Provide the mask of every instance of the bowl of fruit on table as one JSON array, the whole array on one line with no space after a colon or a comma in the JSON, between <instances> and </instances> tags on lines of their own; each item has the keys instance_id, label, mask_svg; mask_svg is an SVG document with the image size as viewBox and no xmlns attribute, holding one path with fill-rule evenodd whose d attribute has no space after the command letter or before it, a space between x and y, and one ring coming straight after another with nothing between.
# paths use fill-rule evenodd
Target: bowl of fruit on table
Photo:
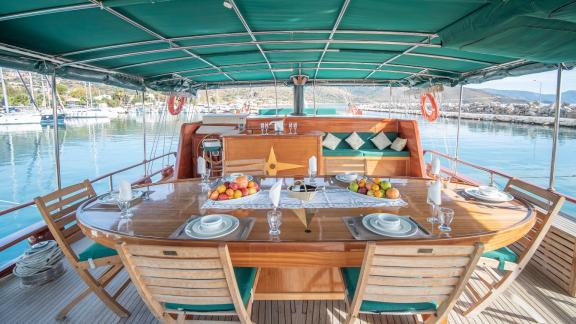
<instances>
[{"instance_id":1,"label":"bowl of fruit on table","mask_svg":"<svg viewBox=\"0 0 576 324\"><path fill-rule=\"evenodd\" d=\"M354 193L363 195L383 199L390 199L392 200L400 198L400 191L396 188L394 188L390 182L377 178L369 179L364 178L351 182L347 189Z\"/></svg>"},{"instance_id":2,"label":"bowl of fruit on table","mask_svg":"<svg viewBox=\"0 0 576 324\"><path fill-rule=\"evenodd\" d=\"M209 195L209 199L224 202L237 202L249 200L257 196L260 191L260 188L257 182L249 180L248 176L239 176L230 181L226 181L221 183L211 191Z\"/></svg>"}]
</instances>

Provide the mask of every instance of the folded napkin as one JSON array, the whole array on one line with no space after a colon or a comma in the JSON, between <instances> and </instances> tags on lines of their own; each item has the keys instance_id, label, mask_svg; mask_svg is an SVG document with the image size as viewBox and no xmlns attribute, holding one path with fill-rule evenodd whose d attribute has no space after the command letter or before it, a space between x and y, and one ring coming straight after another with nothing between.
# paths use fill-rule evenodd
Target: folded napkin
<instances>
[{"instance_id":1,"label":"folded napkin","mask_svg":"<svg viewBox=\"0 0 576 324\"><path fill-rule=\"evenodd\" d=\"M203 157L199 157L197 160L197 173L200 175L205 175L206 173L206 161Z\"/></svg>"},{"instance_id":2,"label":"folded napkin","mask_svg":"<svg viewBox=\"0 0 576 324\"><path fill-rule=\"evenodd\" d=\"M119 190L118 199L121 201L128 201L132 200L132 190L131 185L128 181L124 180L121 180L119 184Z\"/></svg>"},{"instance_id":3,"label":"folded napkin","mask_svg":"<svg viewBox=\"0 0 576 324\"><path fill-rule=\"evenodd\" d=\"M430 171L432 175L439 175L441 167L440 159L438 157L434 157L431 164L431 171Z\"/></svg>"},{"instance_id":4,"label":"folded napkin","mask_svg":"<svg viewBox=\"0 0 576 324\"><path fill-rule=\"evenodd\" d=\"M269 191L269 197L274 207L274 208L278 208L280 201L282 184L282 180L280 179L273 185L272 186Z\"/></svg>"},{"instance_id":5,"label":"folded napkin","mask_svg":"<svg viewBox=\"0 0 576 324\"><path fill-rule=\"evenodd\" d=\"M434 204L438 206L441 205L442 201L441 194L442 185L440 181L436 181L432 182L428 189L427 197L427 201Z\"/></svg>"}]
</instances>

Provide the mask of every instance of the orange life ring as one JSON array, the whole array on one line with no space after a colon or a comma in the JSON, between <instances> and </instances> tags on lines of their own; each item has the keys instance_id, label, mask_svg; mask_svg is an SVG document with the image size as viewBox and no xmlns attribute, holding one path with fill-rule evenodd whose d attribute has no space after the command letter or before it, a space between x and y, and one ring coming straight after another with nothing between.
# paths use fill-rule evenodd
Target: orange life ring
<instances>
[{"instance_id":1,"label":"orange life ring","mask_svg":"<svg viewBox=\"0 0 576 324\"><path fill-rule=\"evenodd\" d=\"M186 97L179 97L178 99L178 103L176 109L174 106L176 98L175 96L170 96L168 99L168 109L170 114L173 115L178 115L183 109L184 105L186 102Z\"/></svg>"},{"instance_id":2,"label":"orange life ring","mask_svg":"<svg viewBox=\"0 0 576 324\"><path fill-rule=\"evenodd\" d=\"M439 108L437 103L432 93L427 93L423 95L422 95L420 99L420 106L422 113L422 114L428 121L433 122L438 118L439 114ZM429 100L432 107L432 111L428 111L426 107L426 103L427 99Z\"/></svg>"}]
</instances>

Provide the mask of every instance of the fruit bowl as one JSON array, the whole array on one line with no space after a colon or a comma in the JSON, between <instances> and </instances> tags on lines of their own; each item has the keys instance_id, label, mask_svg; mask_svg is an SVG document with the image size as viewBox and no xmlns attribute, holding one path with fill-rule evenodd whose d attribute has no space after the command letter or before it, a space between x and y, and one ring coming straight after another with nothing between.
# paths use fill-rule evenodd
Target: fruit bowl
<instances>
[{"instance_id":1,"label":"fruit bowl","mask_svg":"<svg viewBox=\"0 0 576 324\"><path fill-rule=\"evenodd\" d=\"M222 182L217 186L210 191L209 195L209 199L217 201L226 202L230 201L237 202L243 201L251 199L256 196L260 192L260 188L257 182L248 180L250 179L246 176L239 176L234 179L234 181L226 181Z\"/></svg>"},{"instance_id":2,"label":"fruit bowl","mask_svg":"<svg viewBox=\"0 0 576 324\"><path fill-rule=\"evenodd\" d=\"M400 191L396 188L394 188L390 182L382 180L378 178L369 179L363 178L352 182L348 185L348 190L356 194L373 197L375 198L393 200L400 199Z\"/></svg>"}]
</instances>

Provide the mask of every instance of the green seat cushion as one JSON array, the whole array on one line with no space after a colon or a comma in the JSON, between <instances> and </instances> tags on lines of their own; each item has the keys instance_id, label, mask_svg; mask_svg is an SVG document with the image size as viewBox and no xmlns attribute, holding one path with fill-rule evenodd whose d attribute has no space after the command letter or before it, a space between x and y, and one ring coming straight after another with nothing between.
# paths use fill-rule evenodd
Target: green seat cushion
<instances>
[{"instance_id":1,"label":"green seat cushion","mask_svg":"<svg viewBox=\"0 0 576 324\"><path fill-rule=\"evenodd\" d=\"M250 298L252 288L256 278L257 268L249 267L234 267L234 271L240 295L245 306L247 305ZM205 312L230 311L235 309L233 304L196 305L192 305L172 303L165 303L165 307L169 309Z\"/></svg>"},{"instance_id":2,"label":"green seat cushion","mask_svg":"<svg viewBox=\"0 0 576 324\"><path fill-rule=\"evenodd\" d=\"M360 311L363 312L384 313L389 312L415 312L436 311L437 305L434 303L394 303L370 301L364 300L361 305ZM347 296L351 302L354 296L361 269L356 267L350 268L340 268L345 286L349 295Z\"/></svg>"},{"instance_id":3,"label":"green seat cushion","mask_svg":"<svg viewBox=\"0 0 576 324\"><path fill-rule=\"evenodd\" d=\"M356 132L362 139L366 143L359 149L377 149L370 139L376 136L379 133L365 132ZM352 134L351 132L342 133L336 132L332 134L342 140L336 149L352 149L349 144L344 140ZM385 132L385 135L391 140L389 141L394 141L398 136L398 134L393 132Z\"/></svg>"},{"instance_id":4,"label":"green seat cushion","mask_svg":"<svg viewBox=\"0 0 576 324\"><path fill-rule=\"evenodd\" d=\"M274 116L272 115L289 115L294 112L294 108L279 108L278 110L275 108L263 108L258 111L258 115ZM337 108L318 108L316 112L317 115L337 115ZM315 111L314 108L305 108L304 113L308 115L314 115Z\"/></svg>"},{"instance_id":5,"label":"green seat cushion","mask_svg":"<svg viewBox=\"0 0 576 324\"><path fill-rule=\"evenodd\" d=\"M354 150L350 148L348 149L338 149L332 150L325 148L324 147L322 151L323 156L339 156L358 157L362 157L363 155L361 151L359 150Z\"/></svg>"},{"instance_id":6,"label":"green seat cushion","mask_svg":"<svg viewBox=\"0 0 576 324\"><path fill-rule=\"evenodd\" d=\"M364 155L362 156L371 157L409 157L411 152L407 151L397 151L390 149L379 150L377 149L360 149L359 151Z\"/></svg>"},{"instance_id":7,"label":"green seat cushion","mask_svg":"<svg viewBox=\"0 0 576 324\"><path fill-rule=\"evenodd\" d=\"M516 263L518 259L518 255L510 249L508 247L504 247L499 249L483 253L483 257L494 259L500 261L499 269L504 271L504 266L506 261Z\"/></svg>"},{"instance_id":8,"label":"green seat cushion","mask_svg":"<svg viewBox=\"0 0 576 324\"><path fill-rule=\"evenodd\" d=\"M89 259L97 259L105 257L113 256L117 255L117 250L109 248L98 243L94 243L78 255L79 261L86 261Z\"/></svg>"}]
</instances>

